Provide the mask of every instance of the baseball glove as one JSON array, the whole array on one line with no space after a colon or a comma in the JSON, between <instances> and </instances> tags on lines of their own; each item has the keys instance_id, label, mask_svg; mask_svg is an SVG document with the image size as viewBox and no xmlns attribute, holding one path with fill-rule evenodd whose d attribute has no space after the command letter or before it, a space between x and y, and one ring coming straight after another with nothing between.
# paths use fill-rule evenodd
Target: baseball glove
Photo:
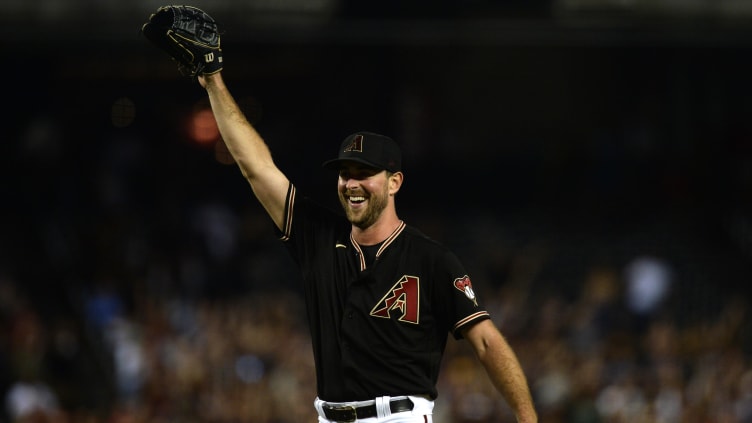
<instances>
[{"instance_id":1,"label":"baseball glove","mask_svg":"<svg viewBox=\"0 0 752 423\"><path fill-rule=\"evenodd\" d=\"M223 66L222 51L220 47L220 36L216 21L201 9L192 6L176 5L161 6L141 28L143 35L158 47L167 52L172 59L178 63L178 69L183 75L192 76L215 73L221 71Z\"/></svg>"}]
</instances>

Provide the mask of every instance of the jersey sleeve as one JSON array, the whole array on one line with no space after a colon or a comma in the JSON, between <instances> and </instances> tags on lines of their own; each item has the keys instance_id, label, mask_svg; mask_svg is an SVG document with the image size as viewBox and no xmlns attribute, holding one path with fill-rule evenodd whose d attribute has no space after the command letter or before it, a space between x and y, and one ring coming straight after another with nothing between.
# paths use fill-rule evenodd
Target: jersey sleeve
<instances>
[{"instance_id":1,"label":"jersey sleeve","mask_svg":"<svg viewBox=\"0 0 752 423\"><path fill-rule=\"evenodd\" d=\"M347 239L346 234L349 229L348 225L343 226L343 222L348 223L340 215L302 195L297 191L295 186L290 182L286 200L283 225L281 229L275 227L277 236L283 243L293 258L302 268L304 272L313 264L312 260L316 257L320 259L325 255L325 247L334 246L339 238Z\"/></svg>"},{"instance_id":2,"label":"jersey sleeve","mask_svg":"<svg viewBox=\"0 0 752 423\"><path fill-rule=\"evenodd\" d=\"M443 259L444 269L439 279L441 284L438 294L445 298L441 301L450 312L449 330L456 339L462 339L462 330L490 317L489 313L482 305L473 287L472 282L466 270L456 255L450 252L446 252Z\"/></svg>"},{"instance_id":3,"label":"jersey sleeve","mask_svg":"<svg viewBox=\"0 0 752 423\"><path fill-rule=\"evenodd\" d=\"M290 183L288 187L285 206L283 226L281 230L275 227L277 235L280 240L285 241L289 240L291 234L292 228L292 219L296 194L296 189L294 184Z\"/></svg>"}]
</instances>

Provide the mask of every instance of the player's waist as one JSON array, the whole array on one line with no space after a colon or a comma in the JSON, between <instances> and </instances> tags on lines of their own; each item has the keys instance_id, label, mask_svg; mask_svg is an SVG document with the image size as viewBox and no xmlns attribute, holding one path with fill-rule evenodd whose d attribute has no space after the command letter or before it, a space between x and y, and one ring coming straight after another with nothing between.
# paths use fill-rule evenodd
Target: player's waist
<instances>
[{"instance_id":1,"label":"player's waist","mask_svg":"<svg viewBox=\"0 0 752 423\"><path fill-rule=\"evenodd\" d=\"M360 419L376 417L385 417L394 414L406 412L411 412L419 414L431 414L433 407L433 401L423 396L399 396L395 397L383 396L373 400L346 402L329 402L316 398L314 404L317 411L321 417L331 421L342 422L354 422Z\"/></svg>"}]
</instances>

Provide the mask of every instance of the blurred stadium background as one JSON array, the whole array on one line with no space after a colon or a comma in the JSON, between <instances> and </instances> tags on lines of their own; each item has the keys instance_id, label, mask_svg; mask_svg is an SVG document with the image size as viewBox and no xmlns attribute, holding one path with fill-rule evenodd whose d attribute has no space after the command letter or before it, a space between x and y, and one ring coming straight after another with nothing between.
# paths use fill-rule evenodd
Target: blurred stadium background
<instances>
[{"instance_id":1,"label":"blurred stadium background","mask_svg":"<svg viewBox=\"0 0 752 423\"><path fill-rule=\"evenodd\" d=\"M319 169L345 135L364 128L390 134L404 144L407 182L398 200L403 219L452 247L465 261L480 295L522 359L543 422L752 422L752 328L749 305L752 277L752 2L745 0L476 0L463 1L215 0L192 3L209 11L223 26L227 82L271 147L280 166L303 191L336 207L332 176ZM0 177L3 218L0 222L0 422L312 422L313 369L295 270L207 118L206 94L139 34L140 25L160 4L153 1L3 1L0 7L6 74ZM435 421L457 423L514 421L462 343L449 341Z\"/></svg>"}]
</instances>

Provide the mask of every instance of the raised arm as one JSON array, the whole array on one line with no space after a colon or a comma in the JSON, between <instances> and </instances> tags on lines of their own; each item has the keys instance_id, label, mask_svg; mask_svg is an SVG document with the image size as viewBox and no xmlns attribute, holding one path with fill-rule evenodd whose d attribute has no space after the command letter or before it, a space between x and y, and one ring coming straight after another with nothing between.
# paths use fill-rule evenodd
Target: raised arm
<instances>
[{"instance_id":1,"label":"raised arm","mask_svg":"<svg viewBox=\"0 0 752 423\"><path fill-rule=\"evenodd\" d=\"M532 423L537 422L537 416L526 379L520 364L512 349L491 320L484 320L472 326L462 334L468 340L494 385L514 411L519 423Z\"/></svg>"},{"instance_id":2,"label":"raised arm","mask_svg":"<svg viewBox=\"0 0 752 423\"><path fill-rule=\"evenodd\" d=\"M279 229L283 228L284 210L289 182L288 178L278 169L274 162L269 148L241 111L223 80L220 72L214 74L199 76L199 82L207 91L212 109L221 135L230 152L238 165L243 175L250 184L255 195Z\"/></svg>"}]
</instances>

